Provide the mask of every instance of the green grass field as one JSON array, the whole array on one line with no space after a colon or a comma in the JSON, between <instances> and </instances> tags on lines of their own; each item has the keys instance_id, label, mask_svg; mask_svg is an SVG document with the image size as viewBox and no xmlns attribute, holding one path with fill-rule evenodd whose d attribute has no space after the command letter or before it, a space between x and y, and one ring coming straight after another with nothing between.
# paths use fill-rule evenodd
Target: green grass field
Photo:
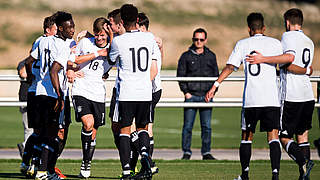
<instances>
[{"instance_id":1,"label":"green grass field","mask_svg":"<svg viewBox=\"0 0 320 180\"><path fill-rule=\"evenodd\" d=\"M197 161L193 160L189 161L177 160L173 161L156 161L160 171L160 172L152 178L158 180L180 179L183 180L198 180L202 179L211 180L231 180L237 176L240 172L240 163L236 161ZM91 170L92 177L89 179L116 179L121 172L120 169L120 162L115 160L105 160L103 161L95 161L92 163ZM270 165L269 161L252 161L250 165L251 170L249 175L252 180L271 180L271 174ZM20 174L18 169L20 161L16 160L0 160L0 179L23 179L24 177ZM59 160L57 165L69 179L77 179L81 162L72 160ZM288 179L286 180L298 179L298 169L296 165L293 161L281 161L280 179ZM311 172L311 178L309 179L315 180L320 178L320 162L316 160L316 164Z\"/></svg>"},{"instance_id":2,"label":"green grass field","mask_svg":"<svg viewBox=\"0 0 320 180\"><path fill-rule=\"evenodd\" d=\"M241 129L240 131L240 108L213 108L212 125L213 133L212 148L238 148L239 146ZM155 148L181 148L181 135L183 120L183 108L157 108L156 113L156 118L154 128ZM0 122L1 126L0 137L0 148L16 148L16 144L23 140L23 130L21 118L21 114L18 107L0 107ZM107 124L99 129L97 139L97 148L115 148L113 141L113 136L110 127L110 123L109 119L106 119ZM67 148L80 148L81 146L80 135L81 123L75 122L73 115L72 119L73 123L71 125L67 144ZM201 134L199 118L198 115L193 130L192 148L201 148ZM257 132L254 136L253 148L269 148L266 139L266 133L260 133L257 126ZM309 135L310 142L320 136L319 122L315 110L313 118L313 127L310 131L310 137ZM106 109L106 113L108 113L110 109Z\"/></svg>"}]
</instances>

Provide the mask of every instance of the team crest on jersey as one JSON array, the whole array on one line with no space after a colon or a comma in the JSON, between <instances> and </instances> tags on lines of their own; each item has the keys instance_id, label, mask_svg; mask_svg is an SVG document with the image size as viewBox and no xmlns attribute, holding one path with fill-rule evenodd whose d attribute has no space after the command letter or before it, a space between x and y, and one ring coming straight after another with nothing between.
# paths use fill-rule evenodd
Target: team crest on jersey
<instances>
[{"instance_id":1,"label":"team crest on jersey","mask_svg":"<svg viewBox=\"0 0 320 180\"><path fill-rule=\"evenodd\" d=\"M82 110L82 106L78 106L77 109L77 110L79 114Z\"/></svg>"}]
</instances>

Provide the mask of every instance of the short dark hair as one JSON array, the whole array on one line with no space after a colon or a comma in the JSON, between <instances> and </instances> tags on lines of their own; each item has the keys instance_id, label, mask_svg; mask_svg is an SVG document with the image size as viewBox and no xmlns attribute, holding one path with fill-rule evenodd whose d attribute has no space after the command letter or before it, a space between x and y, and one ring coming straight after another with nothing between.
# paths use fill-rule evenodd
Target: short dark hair
<instances>
[{"instance_id":1,"label":"short dark hair","mask_svg":"<svg viewBox=\"0 0 320 180\"><path fill-rule=\"evenodd\" d=\"M46 30L47 28L51 28L55 23L55 18L52 14L52 16L47 17L44 19L43 26L44 34L47 33Z\"/></svg>"},{"instance_id":2,"label":"short dark hair","mask_svg":"<svg viewBox=\"0 0 320 180\"><path fill-rule=\"evenodd\" d=\"M120 24L121 22L121 20L120 9L114 9L113 11L109 12L107 16L109 18L107 19L112 18L113 18L113 19L116 24Z\"/></svg>"},{"instance_id":3,"label":"short dark hair","mask_svg":"<svg viewBox=\"0 0 320 180\"><path fill-rule=\"evenodd\" d=\"M257 12L252 12L254 13L250 13L247 17L247 22L248 26L252 31L261 30L263 29L264 25L264 18L262 14Z\"/></svg>"},{"instance_id":4,"label":"short dark hair","mask_svg":"<svg viewBox=\"0 0 320 180\"><path fill-rule=\"evenodd\" d=\"M72 19L72 15L69 13L61 11L57 11L59 12L55 13L55 22L57 26L62 26L63 23L67 21L71 21Z\"/></svg>"},{"instance_id":5,"label":"short dark hair","mask_svg":"<svg viewBox=\"0 0 320 180\"><path fill-rule=\"evenodd\" d=\"M207 39L207 32L202 28L197 28L193 33L193 37L195 37L195 34L198 33L204 33L205 35L205 39Z\"/></svg>"},{"instance_id":6,"label":"short dark hair","mask_svg":"<svg viewBox=\"0 0 320 180\"><path fill-rule=\"evenodd\" d=\"M120 9L121 18L123 21L124 25L131 25L135 24L138 17L138 9L132 4L124 4Z\"/></svg>"},{"instance_id":7,"label":"short dark hair","mask_svg":"<svg viewBox=\"0 0 320 180\"><path fill-rule=\"evenodd\" d=\"M106 24L111 25L110 23L107 19L103 17L100 17L96 19L93 24L93 32L98 33L102 31L104 31L104 24L108 23Z\"/></svg>"},{"instance_id":8,"label":"short dark hair","mask_svg":"<svg viewBox=\"0 0 320 180\"><path fill-rule=\"evenodd\" d=\"M149 25L149 20L145 13L142 12L138 14L138 18L139 18L138 22L139 26L145 26L148 31Z\"/></svg>"},{"instance_id":9,"label":"short dark hair","mask_svg":"<svg viewBox=\"0 0 320 180\"><path fill-rule=\"evenodd\" d=\"M284 18L285 22L287 19L292 25L296 25L297 24L301 26L302 26L303 22L303 14L301 10L296 8L291 8L293 9L290 9L284 13Z\"/></svg>"}]
</instances>

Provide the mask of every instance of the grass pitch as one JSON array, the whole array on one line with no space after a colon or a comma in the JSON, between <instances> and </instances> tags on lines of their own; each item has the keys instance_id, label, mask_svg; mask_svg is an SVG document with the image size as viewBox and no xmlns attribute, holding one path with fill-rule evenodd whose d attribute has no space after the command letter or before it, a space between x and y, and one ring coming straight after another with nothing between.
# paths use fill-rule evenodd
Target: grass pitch
<instances>
[{"instance_id":1,"label":"grass pitch","mask_svg":"<svg viewBox=\"0 0 320 180\"><path fill-rule=\"evenodd\" d=\"M238 148L241 139L240 120L240 116L241 108L213 108L212 117L212 148ZM183 108L157 108L156 111L154 128L155 148L181 148L181 137L183 121ZM16 148L17 143L23 142L23 129L21 117L21 114L18 107L0 107L0 122L1 126L0 137L0 148ZM107 124L99 128L97 138L97 148L115 148L113 137L110 127L110 121L108 117L106 119ZM71 125L66 148L81 148L80 132L81 128L81 123L75 122L74 117L74 113L72 110L72 123ZM201 148L201 130L199 118L199 114L194 124L192 143L192 148ZM259 132L259 125L256 129L256 133L254 136L253 148L268 148L266 137L266 133ZM319 121L315 109L313 117L313 127L310 131L309 136L310 142L320 137ZM109 114L109 109L107 107L106 114ZM312 142L310 147L314 148Z\"/></svg>"},{"instance_id":2,"label":"grass pitch","mask_svg":"<svg viewBox=\"0 0 320 180\"><path fill-rule=\"evenodd\" d=\"M169 161L159 160L156 162L160 170L158 174L154 175L152 179L159 180L167 180L171 179L178 180L176 179L187 180L231 180L239 175L241 171L239 162L235 161L205 161L197 160L199 161L192 160L188 161L180 160ZM97 161L92 162L91 171L92 176L88 179L116 179L121 172L120 167L120 162L115 160L109 160ZM271 180L271 170L269 161L252 161L250 165L250 179L257 180ZM19 172L19 160L0 160L0 179L25 179ZM81 161L75 160L59 160L57 165L67 177L69 179L79 179L77 176L79 172ZM298 179L298 169L296 164L292 161L281 161L280 179ZM320 162L316 161L313 170L312 168L310 179L314 180L320 178Z\"/></svg>"}]
</instances>

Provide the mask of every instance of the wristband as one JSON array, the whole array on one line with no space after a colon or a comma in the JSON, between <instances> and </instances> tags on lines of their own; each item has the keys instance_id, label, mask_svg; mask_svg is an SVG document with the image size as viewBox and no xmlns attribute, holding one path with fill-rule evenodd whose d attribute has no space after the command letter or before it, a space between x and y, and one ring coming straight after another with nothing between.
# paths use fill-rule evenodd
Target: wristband
<instances>
[{"instance_id":1,"label":"wristband","mask_svg":"<svg viewBox=\"0 0 320 180\"><path fill-rule=\"evenodd\" d=\"M220 83L216 81L215 80L214 85L216 88L219 87Z\"/></svg>"},{"instance_id":2,"label":"wristband","mask_svg":"<svg viewBox=\"0 0 320 180\"><path fill-rule=\"evenodd\" d=\"M311 71L310 67L307 67L306 73L304 74L309 75Z\"/></svg>"},{"instance_id":3,"label":"wristband","mask_svg":"<svg viewBox=\"0 0 320 180\"><path fill-rule=\"evenodd\" d=\"M77 68L77 64L75 63L73 63L72 65L72 69L73 67L74 69Z\"/></svg>"},{"instance_id":4,"label":"wristband","mask_svg":"<svg viewBox=\"0 0 320 180\"><path fill-rule=\"evenodd\" d=\"M96 52L95 50L94 55L96 58L100 56L97 50Z\"/></svg>"}]
</instances>

